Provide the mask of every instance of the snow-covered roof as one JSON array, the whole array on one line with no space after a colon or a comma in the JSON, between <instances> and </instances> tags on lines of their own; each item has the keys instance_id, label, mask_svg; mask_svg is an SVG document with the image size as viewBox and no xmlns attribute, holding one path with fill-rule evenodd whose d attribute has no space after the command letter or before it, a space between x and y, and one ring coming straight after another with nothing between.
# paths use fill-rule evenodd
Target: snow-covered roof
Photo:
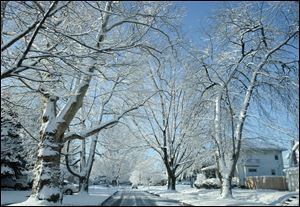
<instances>
[{"instance_id":1,"label":"snow-covered roof","mask_svg":"<svg viewBox=\"0 0 300 207\"><path fill-rule=\"evenodd\" d=\"M283 147L271 142L271 141L264 138L244 138L243 140L242 138L241 149L244 150L274 150L283 151L287 150L287 149Z\"/></svg>"},{"instance_id":2,"label":"snow-covered roof","mask_svg":"<svg viewBox=\"0 0 300 207\"><path fill-rule=\"evenodd\" d=\"M217 165L215 163L214 165L208 166L201 169L201 171L213 170L217 169Z\"/></svg>"}]
</instances>

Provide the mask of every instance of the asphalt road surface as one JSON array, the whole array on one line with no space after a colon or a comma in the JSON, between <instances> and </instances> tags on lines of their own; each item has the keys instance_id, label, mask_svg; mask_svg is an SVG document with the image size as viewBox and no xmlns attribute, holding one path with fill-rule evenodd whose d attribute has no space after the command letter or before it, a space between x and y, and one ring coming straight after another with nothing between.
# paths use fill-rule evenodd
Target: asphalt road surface
<instances>
[{"instance_id":1,"label":"asphalt road surface","mask_svg":"<svg viewBox=\"0 0 300 207\"><path fill-rule=\"evenodd\" d=\"M161 198L157 196L155 196L149 193L144 191L132 190L124 190L122 191L118 191L118 192L103 203L102 206L180 206L179 202L178 201Z\"/></svg>"}]
</instances>

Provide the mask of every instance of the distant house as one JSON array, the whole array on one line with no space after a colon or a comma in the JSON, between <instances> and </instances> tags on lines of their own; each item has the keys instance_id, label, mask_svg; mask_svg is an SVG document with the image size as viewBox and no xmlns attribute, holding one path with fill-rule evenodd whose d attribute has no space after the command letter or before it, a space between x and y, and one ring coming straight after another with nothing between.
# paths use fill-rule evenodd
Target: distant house
<instances>
[{"instance_id":1,"label":"distant house","mask_svg":"<svg viewBox=\"0 0 300 207\"><path fill-rule=\"evenodd\" d=\"M287 149L269 142L267 140L260 138L246 138L242 140L241 151L239 159L236 168L235 176L239 178L241 184L245 183L246 176L283 176L283 171L284 167L283 164L282 151L288 150Z\"/></svg>"},{"instance_id":2,"label":"distant house","mask_svg":"<svg viewBox=\"0 0 300 207\"><path fill-rule=\"evenodd\" d=\"M283 164L282 151L288 150L284 148L276 145L264 139L260 138L244 138L242 141L240 156L236 166L236 170L234 176L238 178L240 185L244 185L247 176L283 176ZM217 169L215 164L210 166L206 167L201 170L206 175L210 174Z\"/></svg>"}]
</instances>

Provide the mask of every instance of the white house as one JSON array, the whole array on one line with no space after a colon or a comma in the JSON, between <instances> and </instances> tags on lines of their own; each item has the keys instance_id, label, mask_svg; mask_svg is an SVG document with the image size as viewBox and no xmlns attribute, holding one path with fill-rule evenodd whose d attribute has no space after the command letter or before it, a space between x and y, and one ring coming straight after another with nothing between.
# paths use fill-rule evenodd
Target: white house
<instances>
[{"instance_id":1,"label":"white house","mask_svg":"<svg viewBox=\"0 0 300 207\"><path fill-rule=\"evenodd\" d=\"M283 171L284 167L283 164L282 151L288 150L287 149L269 142L267 140L260 138L246 138L242 140L241 151L239 159L237 163L236 169L235 176L239 178L241 184L245 182L245 178L248 176L283 176Z\"/></svg>"},{"instance_id":2,"label":"white house","mask_svg":"<svg viewBox=\"0 0 300 207\"><path fill-rule=\"evenodd\" d=\"M283 162L282 151L288 150L284 148L276 145L262 138L244 138L242 141L240 154L239 159L236 166L236 170L234 176L238 178L240 185L244 185L247 176L283 176L283 168L284 170ZM212 170L216 170L216 165L212 165L201 169L202 172L207 172Z\"/></svg>"}]
</instances>

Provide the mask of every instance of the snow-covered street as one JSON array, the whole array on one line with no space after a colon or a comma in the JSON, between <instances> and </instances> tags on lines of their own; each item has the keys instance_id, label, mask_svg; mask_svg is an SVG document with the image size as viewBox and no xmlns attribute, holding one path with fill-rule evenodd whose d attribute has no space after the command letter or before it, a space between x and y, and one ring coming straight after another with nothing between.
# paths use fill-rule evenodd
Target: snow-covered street
<instances>
[{"instance_id":1,"label":"snow-covered street","mask_svg":"<svg viewBox=\"0 0 300 207\"><path fill-rule=\"evenodd\" d=\"M102 204L104 206L179 206L179 202L175 200L170 200L172 199L158 197L151 194L147 192L138 190L131 190L127 189L129 190L123 190L118 192Z\"/></svg>"}]
</instances>

